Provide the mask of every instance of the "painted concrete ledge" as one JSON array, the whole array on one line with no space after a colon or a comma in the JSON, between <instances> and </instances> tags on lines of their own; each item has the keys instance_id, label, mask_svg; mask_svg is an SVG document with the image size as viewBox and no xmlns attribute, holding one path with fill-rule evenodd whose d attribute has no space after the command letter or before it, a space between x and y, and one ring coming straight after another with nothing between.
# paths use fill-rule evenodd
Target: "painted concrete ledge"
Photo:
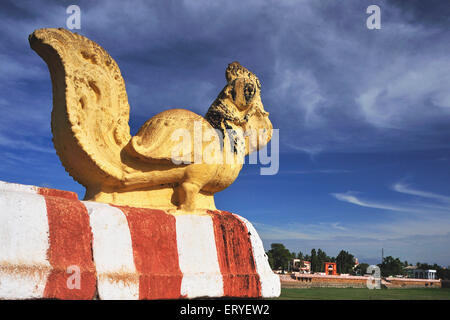
<instances>
[{"instance_id":1,"label":"painted concrete ledge","mask_svg":"<svg viewBox=\"0 0 450 320\"><path fill-rule=\"evenodd\" d=\"M42 298L75 299L167 299L210 297L275 297L280 295L280 279L271 270L260 238L251 223L238 215L223 211L208 211L206 215L187 215L175 216L159 210L115 206L87 201L80 201L75 193L65 191L0 182L0 299L38 299Z\"/></svg>"}]
</instances>

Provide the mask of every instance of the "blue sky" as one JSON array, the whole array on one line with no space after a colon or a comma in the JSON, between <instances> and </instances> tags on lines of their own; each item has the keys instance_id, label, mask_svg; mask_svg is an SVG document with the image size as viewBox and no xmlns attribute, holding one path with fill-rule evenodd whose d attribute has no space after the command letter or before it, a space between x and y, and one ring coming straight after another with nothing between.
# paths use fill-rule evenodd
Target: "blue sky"
<instances>
[{"instance_id":1,"label":"blue sky","mask_svg":"<svg viewBox=\"0 0 450 320\"><path fill-rule=\"evenodd\" d=\"M35 29L45 27L66 27L68 5L77 4L81 9L81 33L105 47L119 65L126 83L131 108L130 123L133 134L149 118L163 110L176 107L186 108L203 115L225 84L224 71L228 63L237 60L257 74L262 82L262 99L275 127L280 129L280 172L275 176L260 176L258 165L246 165L235 183L216 197L217 207L240 214L253 222L267 248L274 242L283 242L290 250L308 252L314 247L323 249L330 255L336 255L340 249L349 250L362 261L379 262L382 247L386 255L397 256L412 263L417 261L450 265L450 69L449 6L447 1L226 1L2 1L0 5L0 109L0 180L77 191L82 198L85 189L73 181L60 164L52 146L50 125L51 101L51 84L46 64L29 48L27 37ZM376 3L381 9L381 30L366 29L366 7Z\"/></svg>"}]
</instances>

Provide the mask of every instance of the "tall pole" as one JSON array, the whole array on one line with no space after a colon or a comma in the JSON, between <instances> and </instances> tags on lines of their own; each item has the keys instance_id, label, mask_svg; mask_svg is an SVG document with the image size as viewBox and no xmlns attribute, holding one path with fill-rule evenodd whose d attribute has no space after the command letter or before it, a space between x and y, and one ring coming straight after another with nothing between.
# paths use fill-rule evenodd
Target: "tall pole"
<instances>
[{"instance_id":1,"label":"tall pole","mask_svg":"<svg viewBox=\"0 0 450 320\"><path fill-rule=\"evenodd\" d=\"M384 250L382 247L382 258L381 263L383 263L384 257Z\"/></svg>"}]
</instances>

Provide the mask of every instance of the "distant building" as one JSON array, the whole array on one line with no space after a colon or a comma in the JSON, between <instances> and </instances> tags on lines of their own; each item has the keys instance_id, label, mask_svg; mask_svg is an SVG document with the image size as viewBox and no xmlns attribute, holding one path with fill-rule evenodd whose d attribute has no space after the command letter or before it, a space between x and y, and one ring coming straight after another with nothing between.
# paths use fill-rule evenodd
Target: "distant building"
<instances>
[{"instance_id":1,"label":"distant building","mask_svg":"<svg viewBox=\"0 0 450 320\"><path fill-rule=\"evenodd\" d=\"M297 272L304 273L310 273L311 271L311 265L310 261L303 261L303 265L301 265L301 260L299 259L293 259L292 262L292 270Z\"/></svg>"},{"instance_id":2,"label":"distant building","mask_svg":"<svg viewBox=\"0 0 450 320\"><path fill-rule=\"evenodd\" d=\"M432 269L425 270L419 269L415 269L413 275L414 275L413 277L417 279L437 279L437 274L436 276L437 271Z\"/></svg>"},{"instance_id":3,"label":"distant building","mask_svg":"<svg viewBox=\"0 0 450 320\"><path fill-rule=\"evenodd\" d=\"M407 273L407 277L409 278L422 279L431 279L429 280L437 279L437 271L432 269L425 270L423 269L418 269L417 267L413 266L406 266L405 269Z\"/></svg>"},{"instance_id":4,"label":"distant building","mask_svg":"<svg viewBox=\"0 0 450 320\"><path fill-rule=\"evenodd\" d=\"M325 262L325 268L324 268L326 276L327 275L337 275L337 267L336 263L330 262Z\"/></svg>"},{"instance_id":5,"label":"distant building","mask_svg":"<svg viewBox=\"0 0 450 320\"><path fill-rule=\"evenodd\" d=\"M311 262L309 261L303 261L303 267L300 268L300 270L304 273L311 273Z\"/></svg>"}]
</instances>

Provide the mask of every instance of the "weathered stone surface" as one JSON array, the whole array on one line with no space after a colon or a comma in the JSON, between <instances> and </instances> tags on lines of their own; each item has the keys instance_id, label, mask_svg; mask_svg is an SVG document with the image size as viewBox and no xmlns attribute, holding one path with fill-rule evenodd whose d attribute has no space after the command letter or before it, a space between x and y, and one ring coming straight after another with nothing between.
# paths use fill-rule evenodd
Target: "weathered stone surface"
<instances>
[{"instance_id":1,"label":"weathered stone surface","mask_svg":"<svg viewBox=\"0 0 450 320\"><path fill-rule=\"evenodd\" d=\"M260 96L261 85L257 77L237 62L230 63L226 71L227 83L209 109L204 118L188 110L173 109L162 112L146 122L135 136L131 138L129 124L129 107L125 84L117 64L101 46L82 36L63 29L38 29L29 36L30 45L46 62L50 71L53 89L52 129L54 145L63 165L73 178L86 187L85 200L147 208L180 209L183 213L192 212L196 209L215 209L213 194L228 187L237 177L242 167L242 157L266 145L271 139L272 125L264 109ZM191 151L184 154L190 163L174 164L173 152L179 142L170 138L177 129L185 129L191 136L187 144ZM200 141L199 148L195 141L196 124L203 131L213 132L213 137L206 141ZM200 161L205 153L210 153L214 159L235 159L226 163L199 161L192 162L200 156ZM220 148L212 148L218 139L224 134ZM260 130L266 134L259 136Z\"/></svg>"},{"instance_id":2,"label":"weathered stone surface","mask_svg":"<svg viewBox=\"0 0 450 320\"><path fill-rule=\"evenodd\" d=\"M112 205L89 201L79 201L74 193L70 192L0 182L0 299L21 299L44 298L77 299L168 299L206 297L274 297L280 295L280 279L271 270L259 236L250 223L240 216L227 212L203 210L203 214L183 215L172 215L163 210ZM70 286L74 266L79 269L80 288Z\"/></svg>"}]
</instances>

